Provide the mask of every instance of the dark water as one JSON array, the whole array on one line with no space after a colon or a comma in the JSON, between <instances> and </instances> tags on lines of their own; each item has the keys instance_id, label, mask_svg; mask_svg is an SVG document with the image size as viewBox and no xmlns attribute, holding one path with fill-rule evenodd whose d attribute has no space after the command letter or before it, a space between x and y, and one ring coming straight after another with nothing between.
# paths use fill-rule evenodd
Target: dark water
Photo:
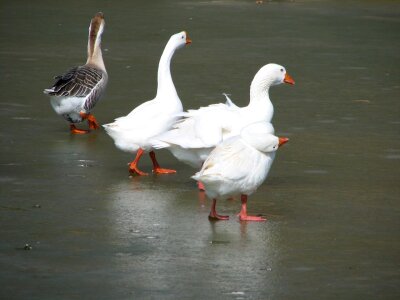
<instances>
[{"instance_id":1,"label":"dark water","mask_svg":"<svg viewBox=\"0 0 400 300\"><path fill-rule=\"evenodd\" d=\"M254 1L144 1L140 4L130 1L71 1L66 2L44 1L1 1L0 6L0 185L0 299L367 299L400 299L400 283L400 117L399 92L400 4L396 1L268 1L258 6ZM103 130L84 136L70 136L67 124L53 112L42 90L52 84L51 77L85 61L87 28L92 15L100 10L106 15L106 27L103 39L104 56L110 79L107 95L93 112L102 125L129 112L132 108L155 95L157 63L169 35L182 30L188 30L194 44L176 53L173 63L173 78L185 108L194 108L224 100L221 93L227 91L238 105L247 105L250 81L260 67L269 62L282 63L296 81L296 85L275 87L270 94L275 107L274 124L278 134L290 137L290 143L279 151L268 179L249 200L249 212L266 214L266 223L240 223L234 218L240 207L238 199L218 202L218 211L231 215L231 221L210 223L207 218L210 202L198 193L190 176L196 171L176 161L166 150L158 154L162 166L179 170L176 175L129 178L126 165L133 157L116 149ZM146 172L151 170L150 160L145 156L140 165ZM27 243L33 250L22 250Z\"/></svg>"}]
</instances>

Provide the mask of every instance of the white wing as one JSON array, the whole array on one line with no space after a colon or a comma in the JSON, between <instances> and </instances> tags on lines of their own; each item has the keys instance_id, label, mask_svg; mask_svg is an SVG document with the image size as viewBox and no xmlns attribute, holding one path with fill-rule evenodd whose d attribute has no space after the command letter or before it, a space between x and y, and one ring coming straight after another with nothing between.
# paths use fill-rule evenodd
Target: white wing
<instances>
[{"instance_id":1,"label":"white wing","mask_svg":"<svg viewBox=\"0 0 400 300\"><path fill-rule=\"evenodd\" d=\"M246 144L238 137L234 137L217 146L210 154L204 163L202 168L199 173L200 177L198 180L202 181L210 178L228 181L239 181L246 177L249 172L254 169L257 159L255 159L259 152Z\"/></svg>"}]
</instances>

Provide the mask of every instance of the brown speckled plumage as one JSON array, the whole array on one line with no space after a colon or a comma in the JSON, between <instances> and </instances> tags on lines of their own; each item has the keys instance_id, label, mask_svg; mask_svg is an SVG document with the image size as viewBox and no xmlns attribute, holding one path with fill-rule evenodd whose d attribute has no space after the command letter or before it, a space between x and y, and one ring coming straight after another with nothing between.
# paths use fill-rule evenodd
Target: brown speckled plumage
<instances>
[{"instance_id":1,"label":"brown speckled plumage","mask_svg":"<svg viewBox=\"0 0 400 300\"><path fill-rule=\"evenodd\" d=\"M75 67L63 74L55 77L56 81L50 89L46 89L45 93L53 96L72 97L88 97L85 102L84 107L85 111L90 111L94 107L105 87L105 83L107 82L107 73L101 70L86 65Z\"/></svg>"},{"instance_id":2,"label":"brown speckled plumage","mask_svg":"<svg viewBox=\"0 0 400 300\"><path fill-rule=\"evenodd\" d=\"M89 114L103 94L107 85L108 77L102 56L101 45L101 38L105 24L103 13L99 12L91 19L88 38L88 54L86 64L81 66L73 67L66 72L60 75L55 77L55 81L51 88L45 89L44 93L50 95L50 102L56 113L62 116L71 123L76 123L88 118L87 114ZM96 124L91 127L96 127Z\"/></svg>"}]
</instances>

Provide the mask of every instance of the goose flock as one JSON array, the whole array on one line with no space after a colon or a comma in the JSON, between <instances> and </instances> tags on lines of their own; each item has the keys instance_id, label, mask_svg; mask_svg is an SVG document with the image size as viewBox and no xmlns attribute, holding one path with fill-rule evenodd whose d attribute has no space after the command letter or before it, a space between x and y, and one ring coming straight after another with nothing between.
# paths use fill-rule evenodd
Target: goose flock
<instances>
[{"instance_id":1,"label":"goose flock","mask_svg":"<svg viewBox=\"0 0 400 300\"><path fill-rule=\"evenodd\" d=\"M185 30L171 36L166 45L159 61L157 79L158 84L155 98L144 102L128 113L103 126L108 135L114 140L115 145L118 149L137 155L129 165L129 172L133 175L142 176L149 175L138 168L139 159L148 152L153 164L153 174L173 174L175 170L161 168L156 158L155 150L166 148L180 161L199 170L192 178L198 182L198 186L212 201L209 218L215 220L226 220L230 217L216 213L216 199L225 199L240 195L242 206L238 216L240 221L266 221L263 216L252 216L247 214L247 199L266 179L278 148L287 142L288 138L275 136L271 121L274 113L273 105L269 97L270 87L284 83L293 85L294 81L283 66L271 63L261 67L254 77L250 87L250 100L247 106L239 107L226 95L226 102L184 111L183 106L173 82L170 70L171 60L176 50L183 48L192 42ZM91 111L103 95L108 82L108 76L102 56L101 39L105 24L103 13L99 12L90 21L86 64L72 68L63 74L55 77L55 81L52 87L45 89L44 93L49 95L51 105L55 111L70 123L70 133L75 134L85 134L100 127ZM75 124L88 120L88 129L78 129Z\"/></svg>"}]
</instances>

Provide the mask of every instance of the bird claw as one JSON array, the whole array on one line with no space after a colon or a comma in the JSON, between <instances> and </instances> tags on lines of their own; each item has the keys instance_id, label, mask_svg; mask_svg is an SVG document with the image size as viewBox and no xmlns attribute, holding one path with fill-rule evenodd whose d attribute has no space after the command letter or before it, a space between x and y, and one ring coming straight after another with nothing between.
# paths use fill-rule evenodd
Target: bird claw
<instances>
[{"instance_id":1,"label":"bird claw","mask_svg":"<svg viewBox=\"0 0 400 300\"><path fill-rule=\"evenodd\" d=\"M100 126L93 114L88 113L80 112L80 117L81 115L82 119L86 119L88 122L89 128L92 129L98 129Z\"/></svg>"},{"instance_id":2,"label":"bird claw","mask_svg":"<svg viewBox=\"0 0 400 300\"><path fill-rule=\"evenodd\" d=\"M93 115L89 115L87 119L88 119L89 127L91 129L98 129L100 127L97 121Z\"/></svg>"},{"instance_id":3,"label":"bird claw","mask_svg":"<svg viewBox=\"0 0 400 300\"><path fill-rule=\"evenodd\" d=\"M70 132L73 134L86 134L90 132L89 130L85 130L76 128L76 126L72 124L70 126Z\"/></svg>"},{"instance_id":4,"label":"bird claw","mask_svg":"<svg viewBox=\"0 0 400 300\"><path fill-rule=\"evenodd\" d=\"M266 218L260 216L256 216L242 215L239 214L239 220L242 221L250 221L263 222L267 220Z\"/></svg>"},{"instance_id":5,"label":"bird claw","mask_svg":"<svg viewBox=\"0 0 400 300\"><path fill-rule=\"evenodd\" d=\"M172 174L176 173L176 170L168 169L160 168L156 168L151 171L155 174Z\"/></svg>"},{"instance_id":6,"label":"bird claw","mask_svg":"<svg viewBox=\"0 0 400 300\"><path fill-rule=\"evenodd\" d=\"M149 174L144 172L143 172L138 169L137 166L133 166L130 164L129 163L130 168L129 166L129 172L131 175L146 176Z\"/></svg>"},{"instance_id":7,"label":"bird claw","mask_svg":"<svg viewBox=\"0 0 400 300\"><path fill-rule=\"evenodd\" d=\"M229 216L222 215L216 214L214 214L210 213L208 217L210 221L228 220L229 220Z\"/></svg>"}]
</instances>

